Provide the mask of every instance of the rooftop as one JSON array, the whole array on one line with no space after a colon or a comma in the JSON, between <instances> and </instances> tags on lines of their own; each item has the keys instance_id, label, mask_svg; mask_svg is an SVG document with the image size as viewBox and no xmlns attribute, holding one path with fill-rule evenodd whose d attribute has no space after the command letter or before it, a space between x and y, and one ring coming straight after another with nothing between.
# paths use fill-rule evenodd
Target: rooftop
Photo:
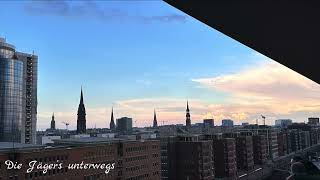
<instances>
[{"instance_id":1,"label":"rooftop","mask_svg":"<svg viewBox=\"0 0 320 180\"><path fill-rule=\"evenodd\" d=\"M45 147L41 145L25 144L20 143L4 142L0 142L0 151L5 151L10 150L14 148L16 150L25 149L29 149L40 148Z\"/></svg>"},{"instance_id":2,"label":"rooftop","mask_svg":"<svg viewBox=\"0 0 320 180\"><path fill-rule=\"evenodd\" d=\"M116 142L131 142L140 141L138 140L132 140L124 138L114 138L96 137L82 137L78 138L62 139L60 139L52 140L55 141L53 142L59 144L76 145L83 145L102 144ZM152 141L150 140L142 140L145 141Z\"/></svg>"}]
</instances>

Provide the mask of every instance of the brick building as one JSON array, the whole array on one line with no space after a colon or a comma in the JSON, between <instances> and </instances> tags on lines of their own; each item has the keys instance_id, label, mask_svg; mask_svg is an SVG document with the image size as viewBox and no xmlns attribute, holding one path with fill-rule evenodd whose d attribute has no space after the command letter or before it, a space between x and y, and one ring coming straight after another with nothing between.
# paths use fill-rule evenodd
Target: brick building
<instances>
[{"instance_id":1,"label":"brick building","mask_svg":"<svg viewBox=\"0 0 320 180\"><path fill-rule=\"evenodd\" d=\"M253 148L252 137L250 136L240 136L236 138L236 152L237 166L239 170L252 170L254 167L253 152Z\"/></svg>"},{"instance_id":2,"label":"brick building","mask_svg":"<svg viewBox=\"0 0 320 180\"><path fill-rule=\"evenodd\" d=\"M278 154L279 156L283 156L289 153L288 146L289 146L288 143L288 135L286 131L282 131L282 132L277 133L278 149Z\"/></svg>"},{"instance_id":3,"label":"brick building","mask_svg":"<svg viewBox=\"0 0 320 180\"><path fill-rule=\"evenodd\" d=\"M214 178L214 158L213 154L212 141L208 140L203 140L198 136L181 136L177 137L166 137L161 138L161 147L162 171L163 176L162 179L176 180L177 179L187 179L210 180Z\"/></svg>"},{"instance_id":4,"label":"brick building","mask_svg":"<svg viewBox=\"0 0 320 180\"><path fill-rule=\"evenodd\" d=\"M53 180L57 179L72 180L110 179L119 180L152 179L160 179L160 142L156 140L132 141L126 140L110 141L106 141L105 138L82 138L78 139L56 140L56 146L48 148L41 146L29 146L27 147L23 144L17 144L14 152L12 151L11 144L0 143L0 160L3 162L8 159L22 163L23 165L21 170L7 170L5 165L2 164L0 171L0 179L10 179L14 180L19 179L38 179ZM27 168L29 168L28 163L33 160L46 164L63 163L62 168L50 169L44 175L42 170L35 170L30 173L26 173ZM101 169L69 169L68 164L81 164L83 160L83 164L107 164ZM114 164L114 169L110 169L113 162ZM110 172L106 174L105 171L109 168Z\"/></svg>"},{"instance_id":5,"label":"brick building","mask_svg":"<svg viewBox=\"0 0 320 180\"><path fill-rule=\"evenodd\" d=\"M235 139L233 138L223 138L219 139L213 139L214 159L215 173L215 177L219 178L230 179L236 179L237 177L237 173L236 152L236 148Z\"/></svg>"},{"instance_id":6,"label":"brick building","mask_svg":"<svg viewBox=\"0 0 320 180\"><path fill-rule=\"evenodd\" d=\"M253 147L253 152L254 160L254 164L257 164L262 165L266 163L267 159L267 140L265 136L261 135L254 135L253 137L252 135Z\"/></svg>"}]
</instances>

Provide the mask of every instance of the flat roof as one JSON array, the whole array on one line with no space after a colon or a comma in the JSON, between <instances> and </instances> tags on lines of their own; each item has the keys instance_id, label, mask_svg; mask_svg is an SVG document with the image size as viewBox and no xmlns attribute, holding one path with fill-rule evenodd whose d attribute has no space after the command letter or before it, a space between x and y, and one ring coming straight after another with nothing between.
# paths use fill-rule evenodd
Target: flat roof
<instances>
[{"instance_id":1,"label":"flat roof","mask_svg":"<svg viewBox=\"0 0 320 180\"><path fill-rule=\"evenodd\" d=\"M133 140L122 138L114 138L96 137L81 137L79 138L60 139L56 139L52 140L56 143L69 144L77 145L76 144L80 145L93 144L100 144L116 142L132 142L149 141L157 141L156 139L150 140L151 139L137 140Z\"/></svg>"},{"instance_id":2,"label":"flat roof","mask_svg":"<svg viewBox=\"0 0 320 180\"><path fill-rule=\"evenodd\" d=\"M19 149L17 150L24 149L28 149L41 148L46 147L42 145L28 144L19 143L7 142L0 142L0 151L6 151L12 149L16 149L14 150Z\"/></svg>"}]
</instances>

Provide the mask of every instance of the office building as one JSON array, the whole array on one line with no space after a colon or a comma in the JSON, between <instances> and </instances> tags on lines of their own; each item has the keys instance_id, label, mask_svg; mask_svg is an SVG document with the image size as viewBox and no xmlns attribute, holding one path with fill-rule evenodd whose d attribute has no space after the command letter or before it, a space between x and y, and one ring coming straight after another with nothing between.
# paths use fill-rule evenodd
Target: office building
<instances>
[{"instance_id":1,"label":"office building","mask_svg":"<svg viewBox=\"0 0 320 180\"><path fill-rule=\"evenodd\" d=\"M213 128L214 126L214 119L204 119L203 122L204 127L208 127Z\"/></svg>"},{"instance_id":2,"label":"office building","mask_svg":"<svg viewBox=\"0 0 320 180\"><path fill-rule=\"evenodd\" d=\"M117 119L116 126L117 124L116 128L117 126L117 131L124 132L128 132L132 130L132 118L124 117Z\"/></svg>"},{"instance_id":3,"label":"office building","mask_svg":"<svg viewBox=\"0 0 320 180\"><path fill-rule=\"evenodd\" d=\"M177 179L191 179L208 180L214 178L214 158L213 154L212 141L208 140L202 140L199 136L190 136L168 137L161 138L161 157L163 165L162 166L162 179L176 180Z\"/></svg>"},{"instance_id":4,"label":"office building","mask_svg":"<svg viewBox=\"0 0 320 180\"><path fill-rule=\"evenodd\" d=\"M291 129L287 132L289 133L289 137L288 141L290 141L290 152L294 152L300 150L301 148L301 141L300 141L301 139L299 137L299 130L297 129Z\"/></svg>"},{"instance_id":5,"label":"office building","mask_svg":"<svg viewBox=\"0 0 320 180\"><path fill-rule=\"evenodd\" d=\"M82 179L86 180L93 179L104 179L108 180L121 179L131 180L138 179L149 179L160 180L160 156L159 141L155 140L136 141L124 140L107 140L104 138L81 138L77 139L66 139L54 140L55 145L50 148L45 148L41 146L18 144L14 154L11 153L11 143L0 143L0 161L3 162L8 159L23 163L23 169L16 171L11 171L4 168L0 168L0 179L41 179L45 180L60 179L77 180ZM26 173L26 169L28 168L28 163L33 160L44 163L55 163L58 161L63 163L62 169L50 169L47 173L43 174L43 169L35 170L30 173ZM102 164L100 163L110 164L115 163L114 168L110 169L109 173L105 173L106 168L101 169L68 169L68 164L76 163L81 164L82 161L86 163Z\"/></svg>"},{"instance_id":6,"label":"office building","mask_svg":"<svg viewBox=\"0 0 320 180\"><path fill-rule=\"evenodd\" d=\"M7 43L5 39L0 38L0 142L18 142L30 144L35 144L36 142L37 105L37 87L38 57L33 54L28 54L16 51L15 47L12 45Z\"/></svg>"},{"instance_id":7,"label":"office building","mask_svg":"<svg viewBox=\"0 0 320 180\"><path fill-rule=\"evenodd\" d=\"M308 124L313 125L319 125L319 118L314 117L310 117L309 119L308 117Z\"/></svg>"},{"instance_id":8,"label":"office building","mask_svg":"<svg viewBox=\"0 0 320 180\"><path fill-rule=\"evenodd\" d=\"M237 179L237 172L236 151L236 146L235 139L233 138L214 138L213 141L214 159L215 177L217 178L230 179Z\"/></svg>"},{"instance_id":9,"label":"office building","mask_svg":"<svg viewBox=\"0 0 320 180\"><path fill-rule=\"evenodd\" d=\"M267 139L267 146L268 158L273 159L277 158L278 156L278 150L277 133L277 129L274 128L269 126L261 125L258 128L254 129L252 129L253 132L257 132L259 134L257 135L262 135L266 137Z\"/></svg>"},{"instance_id":10,"label":"office building","mask_svg":"<svg viewBox=\"0 0 320 180\"><path fill-rule=\"evenodd\" d=\"M161 137L160 140L160 145L161 165L161 179L164 180L172 180L176 178L176 162L177 162L175 158L176 152L176 142L178 141L178 137L174 136L170 136L168 137Z\"/></svg>"},{"instance_id":11,"label":"office building","mask_svg":"<svg viewBox=\"0 0 320 180\"><path fill-rule=\"evenodd\" d=\"M222 126L225 127L233 127L234 123L233 120L229 119L223 119L222 122Z\"/></svg>"},{"instance_id":12,"label":"office building","mask_svg":"<svg viewBox=\"0 0 320 180\"><path fill-rule=\"evenodd\" d=\"M214 178L214 159L212 145L212 141L200 140L193 141L188 138L180 138L176 145L176 156L175 154L177 160L176 165L176 171L177 179L190 179L209 180Z\"/></svg>"},{"instance_id":13,"label":"office building","mask_svg":"<svg viewBox=\"0 0 320 180\"><path fill-rule=\"evenodd\" d=\"M267 140L265 136L261 135L254 135L252 136L253 144L253 148L254 164L262 165L266 163L267 159Z\"/></svg>"},{"instance_id":14,"label":"office building","mask_svg":"<svg viewBox=\"0 0 320 180\"><path fill-rule=\"evenodd\" d=\"M282 128L286 128L290 125L292 124L292 120L290 119L277 119L279 120L275 120L275 126Z\"/></svg>"},{"instance_id":15,"label":"office building","mask_svg":"<svg viewBox=\"0 0 320 180\"><path fill-rule=\"evenodd\" d=\"M277 133L278 149L278 157L283 156L289 153L289 151L288 146L289 148L288 141L288 135L286 131L282 131Z\"/></svg>"},{"instance_id":16,"label":"office building","mask_svg":"<svg viewBox=\"0 0 320 180\"><path fill-rule=\"evenodd\" d=\"M242 124L242 126L246 126L250 124L247 122L242 122L241 126Z\"/></svg>"},{"instance_id":17,"label":"office building","mask_svg":"<svg viewBox=\"0 0 320 180\"><path fill-rule=\"evenodd\" d=\"M310 130L310 141L311 145L315 145L319 143L320 141L320 128L318 127L312 127Z\"/></svg>"},{"instance_id":18,"label":"office building","mask_svg":"<svg viewBox=\"0 0 320 180\"><path fill-rule=\"evenodd\" d=\"M311 144L310 139L310 132L308 131L299 131L299 137L301 144L301 149L306 149L304 148L310 147Z\"/></svg>"},{"instance_id":19,"label":"office building","mask_svg":"<svg viewBox=\"0 0 320 180\"><path fill-rule=\"evenodd\" d=\"M236 140L236 153L237 167L239 170L243 170L248 171L253 169L254 167L253 151L253 147L252 136L240 136L235 138Z\"/></svg>"}]
</instances>

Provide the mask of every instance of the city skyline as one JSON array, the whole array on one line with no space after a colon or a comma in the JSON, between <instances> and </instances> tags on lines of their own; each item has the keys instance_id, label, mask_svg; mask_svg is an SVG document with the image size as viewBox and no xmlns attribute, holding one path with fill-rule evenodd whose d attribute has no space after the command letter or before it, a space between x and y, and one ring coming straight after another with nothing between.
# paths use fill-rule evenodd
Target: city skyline
<instances>
[{"instance_id":1,"label":"city skyline","mask_svg":"<svg viewBox=\"0 0 320 180\"><path fill-rule=\"evenodd\" d=\"M268 118L266 124L274 124L274 119L287 118L302 122L310 116L319 116L320 105L318 103L320 92L319 85L300 75L188 16L163 2L96 2L74 2L56 1L51 3L47 2L4 2L0 8L0 17L13 16L9 19L1 18L3 26L0 36L5 36L9 42L24 52L36 52L39 57L38 108L38 130L49 128L52 113L55 112L56 128L64 128L63 120L70 123L70 129L76 129L77 108L79 100L79 88L83 86L87 117L87 128L100 127L109 127L111 109L113 105L115 119L125 116L132 117L138 126L152 126L154 109L157 110L158 124L185 124L185 115L186 101L189 101L192 123L202 122L203 117L209 112L214 116L215 124L220 125L222 119L232 118L236 124L243 122L255 123L262 113ZM19 28L21 25L28 28Z\"/></svg>"}]
</instances>

